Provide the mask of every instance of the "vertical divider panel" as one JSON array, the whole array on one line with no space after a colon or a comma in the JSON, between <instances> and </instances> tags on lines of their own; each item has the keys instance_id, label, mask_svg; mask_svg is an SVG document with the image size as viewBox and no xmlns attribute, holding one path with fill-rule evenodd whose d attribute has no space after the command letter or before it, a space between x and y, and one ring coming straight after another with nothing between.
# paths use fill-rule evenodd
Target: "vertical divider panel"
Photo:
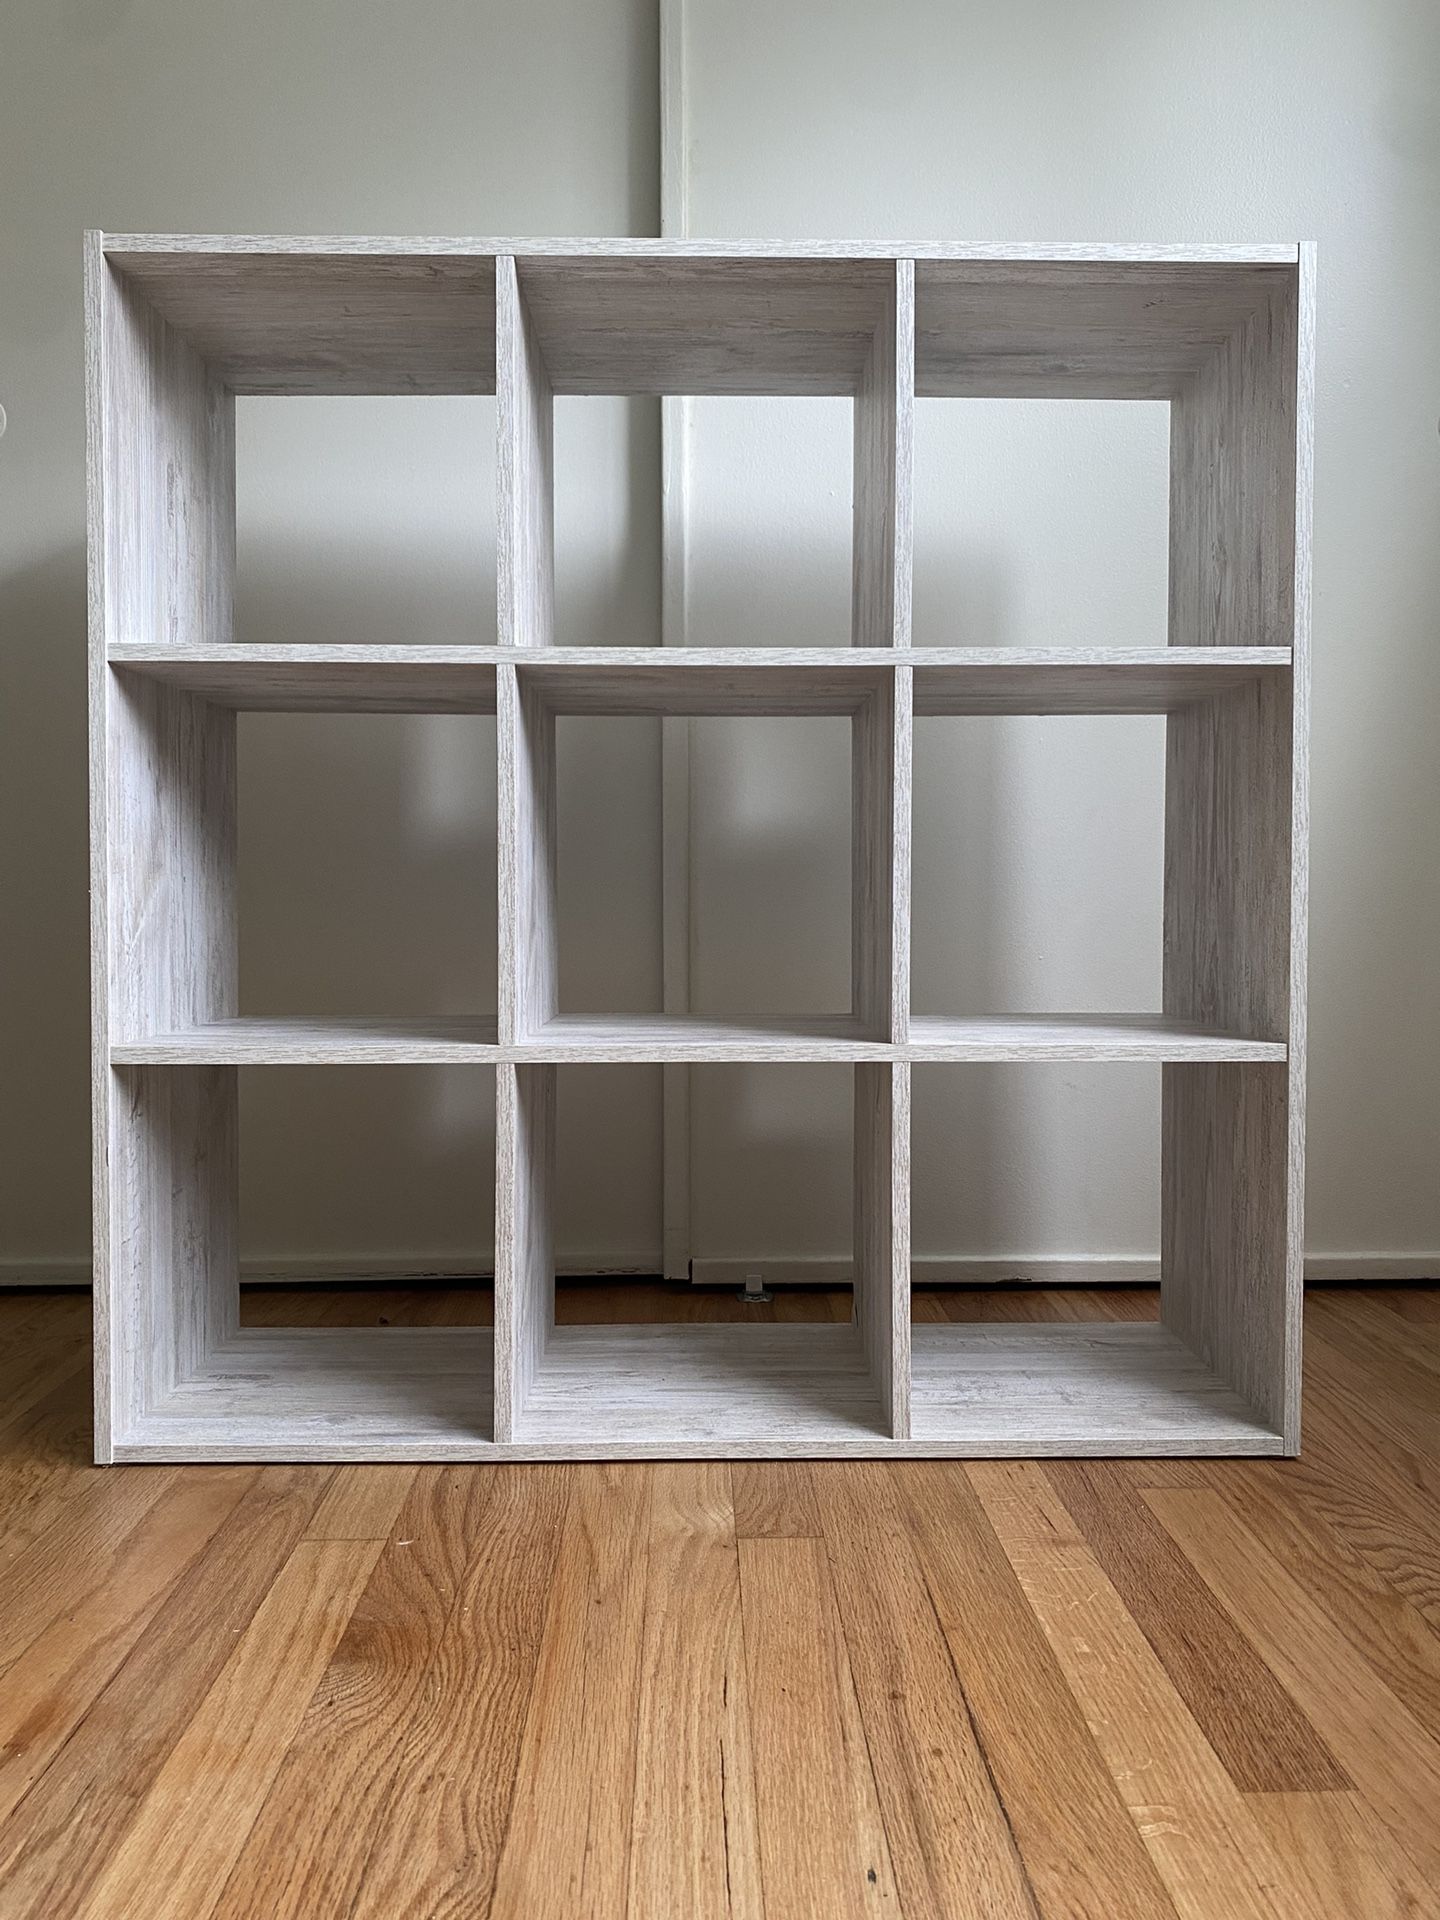
<instances>
[{"instance_id":1,"label":"vertical divider panel","mask_svg":"<svg viewBox=\"0 0 1440 1920\"><path fill-rule=\"evenodd\" d=\"M890 669L853 722L853 869L852 982L854 1011L873 1036L901 1045L909 1039L911 776L913 749L913 673L909 664ZM914 405L914 262L899 259L855 396L852 640L857 647L910 648L911 635L913 421ZM910 1067L866 1062L854 1074L855 1318L891 1435L904 1439L910 1434Z\"/></svg>"},{"instance_id":2,"label":"vertical divider panel","mask_svg":"<svg viewBox=\"0 0 1440 1920\"><path fill-rule=\"evenodd\" d=\"M904 259L894 262L895 273L857 388L854 406L852 592L852 643L862 647L909 647L911 639L913 418L914 402L914 263Z\"/></svg>"},{"instance_id":3,"label":"vertical divider panel","mask_svg":"<svg viewBox=\"0 0 1440 1920\"><path fill-rule=\"evenodd\" d=\"M107 665L110 644L138 639L180 648L231 641L234 570L234 398L189 345L133 294L105 259L101 235L87 235L86 286L92 885L92 1014L94 1146L95 1451L103 1463L175 1383L193 1373L238 1321L237 1079L234 1070L185 1067L116 1072L109 1065L110 1043L235 1014L239 1006L235 900L235 715L154 681L127 683Z\"/></svg>"},{"instance_id":4,"label":"vertical divider panel","mask_svg":"<svg viewBox=\"0 0 1440 1920\"><path fill-rule=\"evenodd\" d=\"M501 647L546 647L554 644L553 413L551 387L536 333L525 304L515 257L503 254L496 260L496 350L498 538L497 549L498 635Z\"/></svg>"},{"instance_id":5,"label":"vertical divider panel","mask_svg":"<svg viewBox=\"0 0 1440 1920\"><path fill-rule=\"evenodd\" d=\"M536 690L511 666L497 669L499 808L499 1033L502 1044L511 1046L553 1016L557 1003L555 928L555 721ZM497 552L498 636L502 648L541 649L554 643L553 476L553 407L549 382L513 256L501 255L496 262L497 417L499 522Z\"/></svg>"},{"instance_id":6,"label":"vertical divider panel","mask_svg":"<svg viewBox=\"0 0 1440 1920\"><path fill-rule=\"evenodd\" d=\"M556 787L556 716L524 670L502 663L497 667L498 877L498 924L499 1040L507 1048L531 1037L556 1014L558 1002Z\"/></svg>"},{"instance_id":7,"label":"vertical divider panel","mask_svg":"<svg viewBox=\"0 0 1440 1920\"><path fill-rule=\"evenodd\" d=\"M532 682L512 665L497 668L499 1039L510 1048L543 1026L557 1010L555 719ZM504 1063L497 1069L494 1438L503 1444L515 1440L553 1318L553 1203L555 1067ZM543 650L554 643L553 404L550 384L513 255L496 261L496 362L498 485L497 597L500 646Z\"/></svg>"},{"instance_id":8,"label":"vertical divider panel","mask_svg":"<svg viewBox=\"0 0 1440 1920\"><path fill-rule=\"evenodd\" d=\"M1162 1075L1162 1319L1284 1435L1288 1450L1298 1448L1303 1183L1305 623L1308 535L1308 324L1303 352L1298 339L1309 288L1292 279L1218 348L1207 367L1172 403L1170 641L1179 645L1291 644L1296 664L1289 684L1270 684L1183 707L1167 717L1164 1012L1289 1044L1286 1065L1167 1064Z\"/></svg>"},{"instance_id":9,"label":"vertical divider panel","mask_svg":"<svg viewBox=\"0 0 1440 1920\"><path fill-rule=\"evenodd\" d=\"M865 1061L854 1068L855 1318L871 1373L879 1389L887 1429L894 1439L910 1438L910 1242L909 1217L910 1135L910 1064Z\"/></svg>"},{"instance_id":10,"label":"vertical divider panel","mask_svg":"<svg viewBox=\"0 0 1440 1920\"><path fill-rule=\"evenodd\" d=\"M556 1066L503 1063L497 1070L497 1186L494 1439L502 1445L520 1437L526 1405L554 1319L553 1197L555 1152Z\"/></svg>"}]
</instances>

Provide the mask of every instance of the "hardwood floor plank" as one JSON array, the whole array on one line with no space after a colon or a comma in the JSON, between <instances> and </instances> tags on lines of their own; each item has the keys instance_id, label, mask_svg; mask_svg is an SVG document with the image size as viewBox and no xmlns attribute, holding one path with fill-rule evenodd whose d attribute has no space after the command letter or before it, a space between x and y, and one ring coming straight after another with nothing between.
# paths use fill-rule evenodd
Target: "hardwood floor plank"
<instances>
[{"instance_id":1,"label":"hardwood floor plank","mask_svg":"<svg viewBox=\"0 0 1440 1920\"><path fill-rule=\"evenodd\" d=\"M1440 1325L1440 1287L1430 1284L1367 1289L1364 1296L1401 1318L1415 1324L1430 1326Z\"/></svg>"},{"instance_id":2,"label":"hardwood floor plank","mask_svg":"<svg viewBox=\"0 0 1440 1920\"><path fill-rule=\"evenodd\" d=\"M821 1521L809 1463L797 1460L731 1462L735 1533L746 1538L789 1537L820 1537Z\"/></svg>"},{"instance_id":3,"label":"hardwood floor plank","mask_svg":"<svg viewBox=\"0 0 1440 1920\"><path fill-rule=\"evenodd\" d=\"M1422 1879L1360 1796L1353 1793L1302 1794L1252 1795L1249 1809L1315 1920L1435 1920L1440 1914L1440 1891Z\"/></svg>"},{"instance_id":4,"label":"hardwood floor plank","mask_svg":"<svg viewBox=\"0 0 1440 1920\"><path fill-rule=\"evenodd\" d=\"M493 1920L572 1920L576 1914L624 1914L628 1898L628 1837L633 1806L640 1661L645 1609L645 1546L649 1515L649 1476L644 1466L583 1465L568 1470L569 1505L550 1586L550 1604L524 1724L509 1821L501 1850L492 1908Z\"/></svg>"},{"instance_id":5,"label":"hardwood floor plank","mask_svg":"<svg viewBox=\"0 0 1440 1920\"><path fill-rule=\"evenodd\" d=\"M93 1472L89 1365L83 1361L67 1365L58 1382L6 1430L0 1450L0 1567L12 1563L45 1533Z\"/></svg>"},{"instance_id":6,"label":"hardwood floor plank","mask_svg":"<svg viewBox=\"0 0 1440 1920\"><path fill-rule=\"evenodd\" d=\"M1246 1792L1337 1790L1351 1784L1326 1745L1123 1476L1107 1462L1056 1461L1047 1466L1047 1473L1100 1565L1239 1788Z\"/></svg>"},{"instance_id":7,"label":"hardwood floor plank","mask_svg":"<svg viewBox=\"0 0 1440 1920\"><path fill-rule=\"evenodd\" d=\"M191 1564L164 1598L118 1671L53 1761L0 1829L0 1909L8 1920L63 1920L75 1912L124 1832L138 1803L217 1676L284 1563L298 1543L331 1474L327 1468L278 1467L261 1469L200 1558Z\"/></svg>"},{"instance_id":8,"label":"hardwood floor plank","mask_svg":"<svg viewBox=\"0 0 1440 1920\"><path fill-rule=\"evenodd\" d=\"M307 1540L386 1540L393 1531L420 1469L414 1466L377 1464L339 1467L306 1532Z\"/></svg>"},{"instance_id":9,"label":"hardwood floor plank","mask_svg":"<svg viewBox=\"0 0 1440 1920\"><path fill-rule=\"evenodd\" d=\"M482 1537L498 1475L467 1467L425 1467L416 1474L392 1535L386 1541L216 1908L216 1920L310 1920L310 1916L352 1913L373 1851L382 1858L423 1827L401 1779L425 1779L425 1737L441 1738L434 1720L423 1713L422 1687Z\"/></svg>"},{"instance_id":10,"label":"hardwood floor plank","mask_svg":"<svg viewBox=\"0 0 1440 1920\"><path fill-rule=\"evenodd\" d=\"M662 1463L652 1470L634 1793L630 1835L629 1920L749 1920L764 1914L742 1631L739 1569L729 1469L722 1463Z\"/></svg>"},{"instance_id":11,"label":"hardwood floor plank","mask_svg":"<svg viewBox=\"0 0 1440 1920\"><path fill-rule=\"evenodd\" d=\"M237 1642L233 1653L162 1765L120 1842L79 1911L83 1920L207 1920L381 1549L377 1540L301 1541L294 1549Z\"/></svg>"},{"instance_id":12,"label":"hardwood floor plank","mask_svg":"<svg viewBox=\"0 0 1440 1920\"><path fill-rule=\"evenodd\" d=\"M180 1477L161 1502L152 1505L105 1563L102 1579L88 1581L89 1567L76 1579L79 1592L32 1642L0 1681L0 1823L6 1819L62 1747L120 1667L171 1586L223 1524L257 1476L254 1468L197 1469Z\"/></svg>"},{"instance_id":13,"label":"hardwood floor plank","mask_svg":"<svg viewBox=\"0 0 1440 1920\"><path fill-rule=\"evenodd\" d=\"M1433 1629L1440 1632L1440 1476L1425 1458L1392 1444L1350 1404L1336 1402L1318 1382L1308 1385L1306 1438L1300 1459L1285 1464L1294 1497L1321 1514L1398 1591L1419 1611Z\"/></svg>"},{"instance_id":14,"label":"hardwood floor plank","mask_svg":"<svg viewBox=\"0 0 1440 1920\"><path fill-rule=\"evenodd\" d=\"M739 1544L743 1624L765 1906L772 1920L811 1914L834 1920L899 1911L894 1879L843 1635L835 1610L824 1543L808 1538L742 1539Z\"/></svg>"},{"instance_id":15,"label":"hardwood floor plank","mask_svg":"<svg viewBox=\"0 0 1440 1920\"><path fill-rule=\"evenodd\" d=\"M1307 1308L1307 1327L1368 1371L1388 1395L1400 1390L1436 1422L1437 1377L1440 1373L1440 1331L1431 1324L1404 1321L1364 1294L1347 1291L1314 1299Z\"/></svg>"},{"instance_id":16,"label":"hardwood floor plank","mask_svg":"<svg viewBox=\"0 0 1440 1920\"><path fill-rule=\"evenodd\" d=\"M84 1321L78 1321L72 1313L51 1316L42 1309L56 1302L43 1302L29 1318L8 1313L0 1301L0 1441L34 1408L68 1380L85 1380L90 1370L89 1301L86 1295Z\"/></svg>"},{"instance_id":17,"label":"hardwood floor plank","mask_svg":"<svg viewBox=\"0 0 1440 1920\"><path fill-rule=\"evenodd\" d=\"M1145 1496L1160 1520L1312 1721L1350 1774L1355 1786L1424 1875L1440 1884L1440 1746L1378 1678L1341 1632L1215 1493L1161 1490Z\"/></svg>"},{"instance_id":18,"label":"hardwood floor plank","mask_svg":"<svg viewBox=\"0 0 1440 1920\"><path fill-rule=\"evenodd\" d=\"M906 1920L1033 1920L1037 1910L1025 1871L978 1743L970 1714L890 1481L890 1469L884 1463L826 1464L814 1468L832 1578L899 1898Z\"/></svg>"},{"instance_id":19,"label":"hardwood floor plank","mask_svg":"<svg viewBox=\"0 0 1440 1920\"><path fill-rule=\"evenodd\" d=\"M427 1672L379 1836L368 1862L351 1920L442 1920L486 1912L496 1880L553 1586L567 1502L566 1470L549 1465L466 1471L493 1480L491 1496L449 1619ZM545 1843L528 1863L538 1878L548 1863Z\"/></svg>"},{"instance_id":20,"label":"hardwood floor plank","mask_svg":"<svg viewBox=\"0 0 1440 1920\"><path fill-rule=\"evenodd\" d=\"M62 1613L82 1603L109 1575L110 1565L129 1533L157 1500L175 1486L176 1474L166 1469L140 1469L110 1475L94 1472L69 1498L53 1524L27 1549L0 1565L0 1674Z\"/></svg>"},{"instance_id":21,"label":"hardwood floor plank","mask_svg":"<svg viewBox=\"0 0 1440 1920\"><path fill-rule=\"evenodd\" d=\"M1285 1876L1235 1783L1179 1693L1154 1649L1054 1493L1044 1469L1031 1462L973 1465L968 1473L1125 1803L1182 1920L1215 1920L1216 1887L1225 1889L1225 1920L1309 1920L1308 1905L1288 1889Z\"/></svg>"},{"instance_id":22,"label":"hardwood floor plank","mask_svg":"<svg viewBox=\"0 0 1440 1920\"><path fill-rule=\"evenodd\" d=\"M1207 1486L1221 1495L1285 1570L1327 1614L1369 1664L1433 1737L1440 1738L1440 1639L1422 1615L1310 1501L1296 1497L1294 1462L1228 1462L1211 1465Z\"/></svg>"},{"instance_id":23,"label":"hardwood floor plank","mask_svg":"<svg viewBox=\"0 0 1440 1920\"><path fill-rule=\"evenodd\" d=\"M1307 1315L1306 1362L1311 1384L1330 1393L1359 1420L1381 1432L1389 1443L1425 1457L1433 1481L1440 1482L1440 1395L1433 1377L1405 1356L1365 1351L1353 1329L1347 1329L1335 1340L1327 1332L1334 1320L1312 1314Z\"/></svg>"},{"instance_id":24,"label":"hardwood floor plank","mask_svg":"<svg viewBox=\"0 0 1440 1920\"><path fill-rule=\"evenodd\" d=\"M1174 1920L1175 1909L1131 1819L1028 1601L963 1468L949 1463L899 1464L891 1470L906 1505L926 1582L993 1779L1044 1920Z\"/></svg>"}]
</instances>

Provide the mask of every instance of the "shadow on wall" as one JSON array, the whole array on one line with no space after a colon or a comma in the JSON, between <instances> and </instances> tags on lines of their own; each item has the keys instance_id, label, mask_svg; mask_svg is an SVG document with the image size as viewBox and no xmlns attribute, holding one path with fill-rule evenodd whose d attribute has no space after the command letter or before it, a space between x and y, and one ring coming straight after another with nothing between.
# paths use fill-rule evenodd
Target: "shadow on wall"
<instances>
[{"instance_id":1,"label":"shadow on wall","mask_svg":"<svg viewBox=\"0 0 1440 1920\"><path fill-rule=\"evenodd\" d=\"M89 943L87 914L86 599L84 550L78 543L0 578L0 1216L4 1236L0 1254L8 1262L89 1256Z\"/></svg>"}]
</instances>

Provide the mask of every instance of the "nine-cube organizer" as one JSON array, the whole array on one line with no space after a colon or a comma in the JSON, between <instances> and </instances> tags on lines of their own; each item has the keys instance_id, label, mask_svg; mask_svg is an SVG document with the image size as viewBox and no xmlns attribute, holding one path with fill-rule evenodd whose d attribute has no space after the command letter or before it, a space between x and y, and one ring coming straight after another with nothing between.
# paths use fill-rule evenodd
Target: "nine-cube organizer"
<instances>
[{"instance_id":1,"label":"nine-cube organizer","mask_svg":"<svg viewBox=\"0 0 1440 1920\"><path fill-rule=\"evenodd\" d=\"M622 1458L671 1455L1278 1454L1297 1450L1304 1086L1308 560L1313 254L1307 246L912 246L95 235L87 241L95 1165L96 1452L100 1461ZM561 1017L556 992L556 716L594 714L845 715L852 729L852 1011L835 1018ZM496 714L498 748L499 994L495 1017L350 1020L238 1016L235 715L250 710ZM852 1325L554 1325L555 1078L565 1062L846 1062L854 1084L854 1309ZM912 1016L909 989L911 749L915 716L1054 713L1166 715L1163 1008L1126 1016ZM853 621L849 648L567 648L553 644L553 395L849 395L854 411ZM490 1329L241 1329L238 1311L238 1069L246 1065L471 1062L497 1077L495 1326ZM233 635L235 394L496 394L498 647L243 645ZM909 1097L914 1062L1149 1061L1163 1065L1160 1324L911 1324ZM917 396L1163 398L1171 414L1169 644L1036 650L911 645L912 410Z\"/></svg>"}]
</instances>

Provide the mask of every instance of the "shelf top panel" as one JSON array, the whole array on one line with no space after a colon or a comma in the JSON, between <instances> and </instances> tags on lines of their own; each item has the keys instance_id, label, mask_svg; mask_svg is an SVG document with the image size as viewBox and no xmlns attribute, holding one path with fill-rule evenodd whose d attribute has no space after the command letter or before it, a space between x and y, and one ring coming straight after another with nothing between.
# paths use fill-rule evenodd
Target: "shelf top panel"
<instances>
[{"instance_id":1,"label":"shelf top panel","mask_svg":"<svg viewBox=\"0 0 1440 1920\"><path fill-rule=\"evenodd\" d=\"M107 254L129 266L129 256L171 255L310 256L322 258L359 255L427 258L437 255L480 257L633 257L639 259L702 259L943 260L1011 263L1054 262L1133 265L1296 265L1298 242L1181 243L1169 244L1089 242L970 242L748 239L665 239L625 236L373 236L349 235L123 233L99 231L97 235Z\"/></svg>"},{"instance_id":2,"label":"shelf top panel","mask_svg":"<svg viewBox=\"0 0 1440 1920\"><path fill-rule=\"evenodd\" d=\"M916 715L1007 713L1162 713L1290 669L1290 649L1273 647L1112 649L630 648L519 649L403 646L235 646L183 649L129 643L110 649L111 667L165 681L221 705L247 711L494 712L496 667L515 666L536 679L557 711L640 713L846 712L854 710L885 674L903 665L913 668Z\"/></svg>"},{"instance_id":3,"label":"shelf top panel","mask_svg":"<svg viewBox=\"0 0 1440 1920\"><path fill-rule=\"evenodd\" d=\"M513 254L556 391L591 393L852 393L899 259L916 261L917 387L921 394L1088 394L1153 397L1169 393L1298 261L1298 245L1193 245L981 244L525 238L95 234L90 244L241 393L489 393L495 386L495 259Z\"/></svg>"}]
</instances>

